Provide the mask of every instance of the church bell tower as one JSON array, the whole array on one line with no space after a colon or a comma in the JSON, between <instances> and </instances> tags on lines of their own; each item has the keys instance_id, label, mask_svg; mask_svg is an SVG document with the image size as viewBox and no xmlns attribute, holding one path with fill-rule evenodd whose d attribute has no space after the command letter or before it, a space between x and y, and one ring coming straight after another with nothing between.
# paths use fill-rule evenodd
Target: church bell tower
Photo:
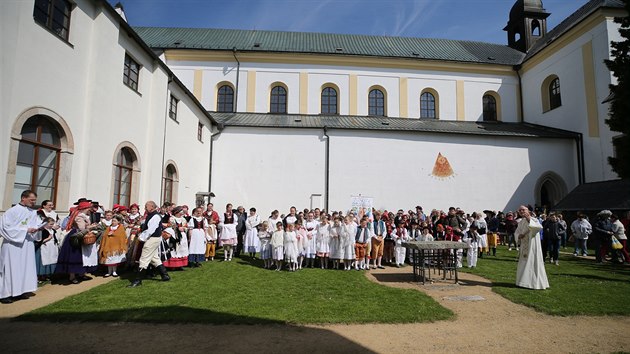
<instances>
[{"instance_id":1,"label":"church bell tower","mask_svg":"<svg viewBox=\"0 0 630 354\"><path fill-rule=\"evenodd\" d=\"M541 38L547 33L547 27L546 20L550 13L546 13L541 0L517 0L510 11L508 24L503 30L508 32L508 46L512 48L516 49L525 53Z\"/></svg>"}]
</instances>

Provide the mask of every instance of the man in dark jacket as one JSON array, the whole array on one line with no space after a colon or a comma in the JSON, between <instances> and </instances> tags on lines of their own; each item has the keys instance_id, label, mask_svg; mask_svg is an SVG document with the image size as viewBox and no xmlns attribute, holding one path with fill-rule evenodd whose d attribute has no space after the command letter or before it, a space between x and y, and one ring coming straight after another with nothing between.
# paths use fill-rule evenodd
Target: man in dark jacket
<instances>
[{"instance_id":1,"label":"man in dark jacket","mask_svg":"<svg viewBox=\"0 0 630 354\"><path fill-rule=\"evenodd\" d=\"M240 257L241 252L243 249L244 235L246 231L246 225L245 223L247 218L247 214L243 206L238 206L237 210L234 214L238 216L236 229L237 235L237 240L238 242L236 247L235 256Z\"/></svg>"},{"instance_id":2,"label":"man in dark jacket","mask_svg":"<svg viewBox=\"0 0 630 354\"><path fill-rule=\"evenodd\" d=\"M549 257L550 263L554 263L559 266L559 252L560 242L562 235L566 232L562 224L559 223L556 215L552 213L545 222L543 228L543 234L546 242L545 246L549 253Z\"/></svg>"},{"instance_id":3,"label":"man in dark jacket","mask_svg":"<svg viewBox=\"0 0 630 354\"><path fill-rule=\"evenodd\" d=\"M613 234L612 227L612 223L610 219L612 212L608 210L603 210L597 215L598 219L593 226L594 246L595 247L596 261L598 263L602 263L605 258L607 250L610 248L602 246L607 245L611 242L611 238Z\"/></svg>"},{"instance_id":4,"label":"man in dark jacket","mask_svg":"<svg viewBox=\"0 0 630 354\"><path fill-rule=\"evenodd\" d=\"M457 210L453 207L450 207L448 214L446 218L446 223L445 227L448 226L452 227L454 233L459 236L463 236L463 231L465 228L467 223L463 216L464 214L463 210Z\"/></svg>"}]
</instances>

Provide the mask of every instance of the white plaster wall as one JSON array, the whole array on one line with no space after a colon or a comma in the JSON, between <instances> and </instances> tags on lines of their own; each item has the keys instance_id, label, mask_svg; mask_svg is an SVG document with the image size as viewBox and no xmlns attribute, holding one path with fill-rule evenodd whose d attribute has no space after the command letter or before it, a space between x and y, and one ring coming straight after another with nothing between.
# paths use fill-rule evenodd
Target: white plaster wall
<instances>
[{"instance_id":1,"label":"white plaster wall","mask_svg":"<svg viewBox=\"0 0 630 354\"><path fill-rule=\"evenodd\" d=\"M292 205L301 208L310 207L311 194L324 194L325 168L325 145L322 139L322 130L296 129L241 128L228 127L216 137L213 146L212 191L217 195L212 200L215 205L215 209L221 211L227 203L233 203L235 207L241 204L247 208L256 207L260 215L267 217L274 208L285 214Z\"/></svg>"},{"instance_id":2,"label":"white plaster wall","mask_svg":"<svg viewBox=\"0 0 630 354\"><path fill-rule=\"evenodd\" d=\"M420 204L426 209L458 206L470 211L488 209L506 210L515 208L522 203L535 203L535 183L546 171L553 171L562 177L570 191L576 184L576 163L574 142L570 140L530 139L507 137L503 138L456 135L411 134L407 133L330 130L330 210L347 210L350 205L350 196L359 194L374 197L376 208L408 209ZM266 217L273 208L285 213L292 204L301 209L310 207L310 194L324 193L325 187L325 145L321 130L250 128L227 127L214 143L213 191L217 196L215 205L222 207L228 202L248 208L254 206ZM440 180L430 175L439 152L449 160L455 172L454 178Z\"/></svg>"},{"instance_id":3,"label":"white plaster wall","mask_svg":"<svg viewBox=\"0 0 630 354\"><path fill-rule=\"evenodd\" d=\"M0 119L0 169L5 173L8 169L10 131L21 113L33 107L43 107L58 114L67 124L74 141L74 152L71 156L72 170L60 170L60 175L69 175L70 190L61 198L71 202L84 195L97 200L107 207L112 205L112 171L116 147L125 140L136 146L140 163L140 179L133 182L138 185L138 202L154 199L158 202L161 195L162 161L162 146L168 98L168 76L124 31L119 31L117 20L99 7L94 7L92 1L78 0L71 16L69 45L33 21L33 1L0 2L0 37L3 48L3 59L0 66ZM198 179L194 171L209 169L209 142L201 145L205 148L197 150L195 145L198 120L208 121L203 112L188 99L181 99L180 108L183 121L175 126L167 126L170 136L181 145L176 150L185 150L188 156L174 156L182 162L182 177ZM141 64L138 93L132 90L122 83L125 52ZM207 190L207 183L190 183L186 181L179 186ZM184 159L197 159L195 166L186 164ZM5 193L5 177L0 182L0 192ZM67 209L68 205L58 205L59 210ZM42 58L46 58L46 65L42 65ZM181 196L191 197L182 191Z\"/></svg>"},{"instance_id":4,"label":"white plaster wall","mask_svg":"<svg viewBox=\"0 0 630 354\"><path fill-rule=\"evenodd\" d=\"M602 60L609 58L609 43L611 39L619 36L617 30L618 26L609 19L603 21L598 25L561 49L534 67L522 74L523 95L525 120L532 123L550 126L582 133L584 138L585 168L586 182L591 182L618 178L607 163L607 157L612 155L611 139L613 135L605 123L608 113L608 104L601 103L609 94L608 86L611 82L611 75ZM599 137L589 137L582 48L590 40L593 45L593 62L595 66L595 74L596 98L598 114ZM562 106L547 112L543 112L541 92L541 86L546 77L553 74L560 78Z\"/></svg>"}]
</instances>

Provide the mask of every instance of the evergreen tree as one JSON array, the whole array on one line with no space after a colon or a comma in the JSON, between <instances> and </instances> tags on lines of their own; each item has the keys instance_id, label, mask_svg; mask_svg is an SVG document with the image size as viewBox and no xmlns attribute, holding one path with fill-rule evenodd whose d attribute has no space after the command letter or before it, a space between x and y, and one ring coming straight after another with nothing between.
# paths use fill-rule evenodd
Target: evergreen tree
<instances>
[{"instance_id":1,"label":"evergreen tree","mask_svg":"<svg viewBox=\"0 0 630 354\"><path fill-rule=\"evenodd\" d=\"M623 133L620 137L613 140L613 145L616 151L616 157L608 157L608 161L614 171L618 174L620 178L630 178L630 18L627 14L625 17L621 17L615 18L615 22L620 24L620 32L622 40L618 42L611 42L613 60L605 60L606 64L609 69L617 79L617 85L610 85L610 90L613 98L610 105L610 113L609 118L605 120L612 131ZM630 14L630 0L622 0L627 13Z\"/></svg>"}]
</instances>

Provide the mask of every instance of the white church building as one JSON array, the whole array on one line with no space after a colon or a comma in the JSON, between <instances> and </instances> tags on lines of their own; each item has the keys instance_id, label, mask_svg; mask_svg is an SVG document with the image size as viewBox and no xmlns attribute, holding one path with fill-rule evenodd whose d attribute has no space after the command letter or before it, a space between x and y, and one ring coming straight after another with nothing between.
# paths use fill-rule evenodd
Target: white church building
<instances>
[{"instance_id":1,"label":"white church building","mask_svg":"<svg viewBox=\"0 0 630 354\"><path fill-rule=\"evenodd\" d=\"M291 207L348 210L352 196L370 196L378 209L461 207L466 210L511 209L522 203L552 206L578 184L617 178L605 159L614 154L611 142L615 137L604 122L608 114L608 85L616 81L603 62L610 57L610 41L621 40L614 17L627 15L618 0L592 0L548 31L548 14L540 0L517 0L507 17L507 45L454 40L331 34L189 28L130 27L120 6L114 9L104 0L37 0L0 2L2 57L0 64L0 168L7 176L0 181L2 211L12 206L22 189L31 188L63 210L79 197L87 196L107 206L152 200L192 205L195 199L212 192L218 208L227 202L257 208L264 216L275 208L284 211Z\"/></svg>"}]
</instances>

